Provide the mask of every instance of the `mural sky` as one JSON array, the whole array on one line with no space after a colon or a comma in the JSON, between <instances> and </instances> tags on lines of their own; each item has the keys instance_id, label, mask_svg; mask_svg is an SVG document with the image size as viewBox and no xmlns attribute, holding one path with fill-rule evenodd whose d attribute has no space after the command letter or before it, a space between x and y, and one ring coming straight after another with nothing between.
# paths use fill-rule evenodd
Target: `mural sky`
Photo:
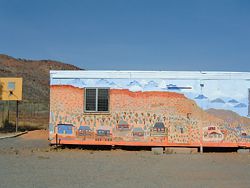
<instances>
[{"instance_id":1,"label":"mural sky","mask_svg":"<svg viewBox=\"0 0 250 188\"><path fill-rule=\"evenodd\" d=\"M243 80L179 80L171 79L173 80L161 79L96 79L51 79L51 85L71 85L75 87L83 88L90 87L106 87L112 89L127 89L131 91L140 91L144 92L149 91L164 91L182 93L187 97L195 101L201 108L206 110L211 108L220 109L230 110L235 112L242 116L248 116L248 88L250 88L250 82Z\"/></svg>"}]
</instances>

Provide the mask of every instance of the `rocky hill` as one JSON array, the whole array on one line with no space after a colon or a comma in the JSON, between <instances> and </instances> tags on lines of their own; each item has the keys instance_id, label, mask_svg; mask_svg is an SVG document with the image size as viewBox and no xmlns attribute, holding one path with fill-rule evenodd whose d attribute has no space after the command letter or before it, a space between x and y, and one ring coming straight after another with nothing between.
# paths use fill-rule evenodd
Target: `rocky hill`
<instances>
[{"instance_id":1,"label":"rocky hill","mask_svg":"<svg viewBox=\"0 0 250 188\"><path fill-rule=\"evenodd\" d=\"M14 58L6 55L0 54L0 77L23 77L23 99L25 100L37 102L43 102L48 103L49 99L49 70L81 70L77 67L69 64L62 63L57 61L49 60L38 60L40 61L22 59L18 58Z\"/></svg>"}]
</instances>

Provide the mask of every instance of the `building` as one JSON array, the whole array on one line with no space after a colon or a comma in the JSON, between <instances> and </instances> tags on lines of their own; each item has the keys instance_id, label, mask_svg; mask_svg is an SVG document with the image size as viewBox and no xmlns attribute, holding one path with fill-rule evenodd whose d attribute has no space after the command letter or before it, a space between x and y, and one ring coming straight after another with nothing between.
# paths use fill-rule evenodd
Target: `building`
<instances>
[{"instance_id":1,"label":"building","mask_svg":"<svg viewBox=\"0 0 250 188\"><path fill-rule=\"evenodd\" d=\"M144 130L140 127L134 127L132 131L132 135L134 136L143 137L144 135Z\"/></svg>"},{"instance_id":2,"label":"building","mask_svg":"<svg viewBox=\"0 0 250 188\"><path fill-rule=\"evenodd\" d=\"M112 141L112 132L110 127L106 126L100 126L96 131L96 135L95 140L98 141Z\"/></svg>"},{"instance_id":3,"label":"building","mask_svg":"<svg viewBox=\"0 0 250 188\"><path fill-rule=\"evenodd\" d=\"M70 124L58 124L54 127L57 129L55 129L57 133L57 134L62 135L73 135L74 133L74 125Z\"/></svg>"},{"instance_id":4,"label":"building","mask_svg":"<svg viewBox=\"0 0 250 188\"><path fill-rule=\"evenodd\" d=\"M79 139L80 135L76 134L74 139L70 140L61 138L60 143L65 144L91 144L95 145L102 144L109 145L174 146L200 146L201 144L205 147L240 147L244 140L244 146L250 147L250 138L234 133L238 131L240 125L246 135L250 135L250 109L249 105L250 95L250 73L244 72L209 72L187 71L50 71L50 118L50 139L52 144L56 143L55 138L61 135L55 127L66 122L72 124L79 132L81 125L88 125L88 130L93 130L94 134L93 138L86 140ZM136 127L141 127L144 133L139 140L135 141L133 135L142 135L142 131L137 131Z\"/></svg>"},{"instance_id":5,"label":"building","mask_svg":"<svg viewBox=\"0 0 250 188\"><path fill-rule=\"evenodd\" d=\"M78 130L77 134L79 135L77 136L91 137L92 137L94 133L89 126L85 125L86 126L81 125Z\"/></svg>"},{"instance_id":6,"label":"building","mask_svg":"<svg viewBox=\"0 0 250 188\"><path fill-rule=\"evenodd\" d=\"M151 130L151 136L166 136L167 129L166 128L163 122L156 122Z\"/></svg>"},{"instance_id":7,"label":"building","mask_svg":"<svg viewBox=\"0 0 250 188\"><path fill-rule=\"evenodd\" d=\"M128 131L130 128L129 124L125 121L124 120L120 120L117 126L117 129L121 131Z\"/></svg>"}]
</instances>

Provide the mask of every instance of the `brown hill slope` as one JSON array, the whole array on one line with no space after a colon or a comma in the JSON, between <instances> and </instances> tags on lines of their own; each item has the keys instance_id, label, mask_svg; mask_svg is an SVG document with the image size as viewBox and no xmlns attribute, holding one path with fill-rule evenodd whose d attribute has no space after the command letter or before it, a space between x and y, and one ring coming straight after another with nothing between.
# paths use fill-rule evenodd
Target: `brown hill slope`
<instances>
[{"instance_id":1,"label":"brown hill slope","mask_svg":"<svg viewBox=\"0 0 250 188\"><path fill-rule=\"evenodd\" d=\"M229 110L215 109L210 109L206 110L206 112L223 120L226 122L236 126L240 125L238 124L245 125L250 125L250 119L246 117L241 116L234 112Z\"/></svg>"},{"instance_id":2,"label":"brown hill slope","mask_svg":"<svg viewBox=\"0 0 250 188\"><path fill-rule=\"evenodd\" d=\"M34 129L47 128L48 124L49 112L49 70L80 70L80 68L69 64L65 64L57 61L47 60L40 60L38 61L22 59L19 58L17 59L6 55L0 54L0 77L23 77L23 100L19 104L19 126L20 130L27 130ZM0 101L0 132L3 127L4 131L16 129L12 126L15 124L16 116L16 106L14 102Z\"/></svg>"},{"instance_id":3,"label":"brown hill slope","mask_svg":"<svg viewBox=\"0 0 250 188\"><path fill-rule=\"evenodd\" d=\"M22 59L19 58L17 59L6 55L0 54L0 77L23 77L23 99L26 100L33 101L38 102L36 101L42 102L40 101L49 102L49 70L80 70L80 68L69 64L65 64L57 61L47 60L40 60L38 61Z\"/></svg>"},{"instance_id":4,"label":"brown hill slope","mask_svg":"<svg viewBox=\"0 0 250 188\"><path fill-rule=\"evenodd\" d=\"M115 121L120 120L120 118L135 125L138 123L132 121L138 120L138 122L142 121L140 124L150 121L148 124L156 123L158 121L167 121L164 123L174 122L179 125L185 125L189 122L196 122L197 127L200 126L205 126L213 121L213 124L219 124L223 122L222 120L208 113L200 108L194 101L189 99L182 94L164 91L157 91L133 92L126 89L110 89L110 114ZM53 85L51 88L51 104L50 108L53 114L56 114L53 119L58 123L65 120L71 123L79 121L84 113L84 89L68 85ZM96 116L85 114L86 119L93 119L90 121L94 123ZM110 118L105 122L109 125ZM105 115L101 114L100 117L105 118ZM89 124L90 122L85 122Z\"/></svg>"}]
</instances>

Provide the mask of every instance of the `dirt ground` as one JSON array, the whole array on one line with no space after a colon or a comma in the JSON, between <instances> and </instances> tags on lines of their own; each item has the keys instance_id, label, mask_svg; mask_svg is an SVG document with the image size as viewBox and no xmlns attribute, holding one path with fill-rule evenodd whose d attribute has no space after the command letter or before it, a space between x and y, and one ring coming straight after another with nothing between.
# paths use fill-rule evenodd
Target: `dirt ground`
<instances>
[{"instance_id":1,"label":"dirt ground","mask_svg":"<svg viewBox=\"0 0 250 188\"><path fill-rule=\"evenodd\" d=\"M183 154L175 154L153 155L152 152L143 150L142 151L114 150L95 150L75 148L73 149L53 149L48 144L46 131L35 131L19 137L0 140L0 187L7 188L23 187L28 188L39 187L37 188L56 187L65 188L72 187L82 187L86 188L101 187L119 188L138 187L143 187L147 188L156 187L205 187L218 187L223 188L238 187L250 187L250 154L226 153Z\"/></svg>"}]
</instances>

